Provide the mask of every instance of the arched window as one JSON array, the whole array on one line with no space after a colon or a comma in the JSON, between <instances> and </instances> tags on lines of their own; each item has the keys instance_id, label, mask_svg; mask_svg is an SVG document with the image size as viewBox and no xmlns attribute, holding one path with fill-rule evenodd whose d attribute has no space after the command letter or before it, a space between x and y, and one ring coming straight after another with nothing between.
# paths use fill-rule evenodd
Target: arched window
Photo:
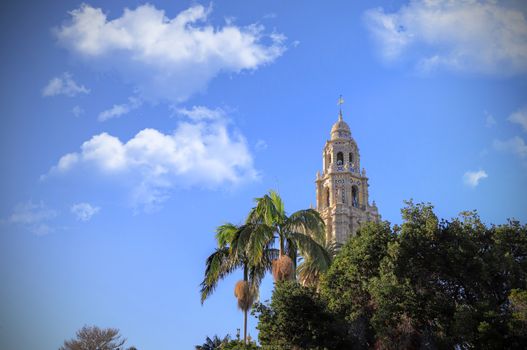
<instances>
[{"instance_id":1,"label":"arched window","mask_svg":"<svg viewBox=\"0 0 527 350\"><path fill-rule=\"evenodd\" d=\"M353 154L351 153L349 153L349 162L352 163L353 161Z\"/></svg>"},{"instance_id":2,"label":"arched window","mask_svg":"<svg viewBox=\"0 0 527 350\"><path fill-rule=\"evenodd\" d=\"M343 153L342 152L338 152L337 155L337 165L343 165L344 161Z\"/></svg>"},{"instance_id":3,"label":"arched window","mask_svg":"<svg viewBox=\"0 0 527 350\"><path fill-rule=\"evenodd\" d=\"M329 188L326 188L325 193L326 207L329 207L330 205L330 193Z\"/></svg>"},{"instance_id":4,"label":"arched window","mask_svg":"<svg viewBox=\"0 0 527 350\"><path fill-rule=\"evenodd\" d=\"M359 206L358 199L358 190L357 186L353 186L352 189L352 205L353 207L357 207Z\"/></svg>"},{"instance_id":5,"label":"arched window","mask_svg":"<svg viewBox=\"0 0 527 350\"><path fill-rule=\"evenodd\" d=\"M346 192L344 188L342 188L341 193L342 203L346 203Z\"/></svg>"}]
</instances>

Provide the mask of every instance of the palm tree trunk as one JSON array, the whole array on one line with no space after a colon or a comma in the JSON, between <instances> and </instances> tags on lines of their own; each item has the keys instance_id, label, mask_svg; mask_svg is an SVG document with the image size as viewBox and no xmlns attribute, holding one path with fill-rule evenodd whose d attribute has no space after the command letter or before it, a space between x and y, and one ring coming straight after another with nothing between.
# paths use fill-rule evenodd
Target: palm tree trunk
<instances>
[{"instance_id":1,"label":"palm tree trunk","mask_svg":"<svg viewBox=\"0 0 527 350\"><path fill-rule=\"evenodd\" d=\"M285 248L284 245L284 241L283 237L279 234L278 236L279 238L279 256L280 258L283 254L284 256L284 252ZM280 231L278 232L280 233Z\"/></svg>"},{"instance_id":2,"label":"palm tree trunk","mask_svg":"<svg viewBox=\"0 0 527 350\"><path fill-rule=\"evenodd\" d=\"M247 325L248 309L245 309L244 312L244 344L247 344ZM247 282L248 278L248 275L247 266L245 263L243 272L244 276L243 277L245 282Z\"/></svg>"},{"instance_id":3,"label":"palm tree trunk","mask_svg":"<svg viewBox=\"0 0 527 350\"><path fill-rule=\"evenodd\" d=\"M247 344L247 325L248 313L248 309L244 310L244 344L248 345Z\"/></svg>"}]
</instances>

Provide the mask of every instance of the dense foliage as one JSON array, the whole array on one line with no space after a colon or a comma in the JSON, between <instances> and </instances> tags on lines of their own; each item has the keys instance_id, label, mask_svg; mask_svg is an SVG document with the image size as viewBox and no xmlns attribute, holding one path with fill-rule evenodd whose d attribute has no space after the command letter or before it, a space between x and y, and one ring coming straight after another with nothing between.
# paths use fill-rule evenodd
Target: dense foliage
<instances>
[{"instance_id":1,"label":"dense foliage","mask_svg":"<svg viewBox=\"0 0 527 350\"><path fill-rule=\"evenodd\" d=\"M231 341L227 343L220 349L225 350L256 350L261 348L257 346L255 342L248 342L246 345L243 341L237 340L231 340Z\"/></svg>"},{"instance_id":2,"label":"dense foliage","mask_svg":"<svg viewBox=\"0 0 527 350\"><path fill-rule=\"evenodd\" d=\"M439 222L430 205L409 203L402 211L404 223L392 230L387 223L368 224L344 246L322 281L321 292L332 311L344 317L348 321L350 335L356 339L359 347L375 347L380 349L401 348L452 348L457 345L463 348L493 349L506 348L520 348L527 343L526 332L526 319L527 227L513 221L505 225L486 227L474 212L465 212L456 220Z\"/></svg>"},{"instance_id":3,"label":"dense foliage","mask_svg":"<svg viewBox=\"0 0 527 350\"><path fill-rule=\"evenodd\" d=\"M347 343L345 325L334 314L329 311L325 302L313 288L304 287L295 281L283 281L276 284L270 305L257 304L253 312L257 317L259 321L257 328L259 332L259 340L263 349L288 349L292 348L305 349L349 349L351 344Z\"/></svg>"},{"instance_id":4,"label":"dense foliage","mask_svg":"<svg viewBox=\"0 0 527 350\"><path fill-rule=\"evenodd\" d=\"M248 341L246 345L246 343L238 338L234 340L231 339L230 335L227 335L223 338L221 338L216 335L213 338L207 337L205 342L201 345L196 345L194 350L256 350L260 348L254 343L256 342Z\"/></svg>"},{"instance_id":5,"label":"dense foliage","mask_svg":"<svg viewBox=\"0 0 527 350\"><path fill-rule=\"evenodd\" d=\"M395 241L395 237L387 223L369 223L362 227L359 235L350 239L342 248L329 270L323 277L321 287L321 293L326 299L331 310L347 321L349 336L355 338L357 346L368 347L373 343L374 333L370 322L373 312L368 282L379 276L379 269L380 263L388 253L388 243Z\"/></svg>"},{"instance_id":6,"label":"dense foliage","mask_svg":"<svg viewBox=\"0 0 527 350\"><path fill-rule=\"evenodd\" d=\"M323 274L317 290L305 287L295 282L277 283L270 303L257 306L259 338L263 348L300 349L365 349L369 348L382 349L523 349L527 343L527 226L511 220L504 225L490 227L483 224L475 212L465 212L451 221L440 221L434 213L432 205L409 202L402 210L403 225L391 227L387 222L365 224L358 233L343 246L327 272Z\"/></svg>"}]
</instances>

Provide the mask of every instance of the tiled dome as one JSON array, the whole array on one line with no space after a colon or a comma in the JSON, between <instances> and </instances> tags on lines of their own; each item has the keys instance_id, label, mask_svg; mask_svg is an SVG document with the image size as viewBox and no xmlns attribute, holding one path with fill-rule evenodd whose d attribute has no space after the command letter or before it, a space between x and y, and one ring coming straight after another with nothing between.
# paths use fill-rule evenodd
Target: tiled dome
<instances>
[{"instance_id":1,"label":"tiled dome","mask_svg":"<svg viewBox=\"0 0 527 350\"><path fill-rule=\"evenodd\" d=\"M350 138L351 136L350 128L348 124L342 119L342 114L339 114L339 118L337 122L332 126L331 133L331 139L344 138Z\"/></svg>"}]
</instances>

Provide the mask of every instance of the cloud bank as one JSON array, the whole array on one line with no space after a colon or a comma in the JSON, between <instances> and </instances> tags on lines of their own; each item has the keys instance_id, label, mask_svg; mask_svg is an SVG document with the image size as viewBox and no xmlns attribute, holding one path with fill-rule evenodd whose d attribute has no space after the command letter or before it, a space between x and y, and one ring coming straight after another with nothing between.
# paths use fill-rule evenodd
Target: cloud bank
<instances>
[{"instance_id":1,"label":"cloud bank","mask_svg":"<svg viewBox=\"0 0 527 350\"><path fill-rule=\"evenodd\" d=\"M521 126L524 131L527 132L527 106L516 111L509 116L508 119L510 122L515 123Z\"/></svg>"},{"instance_id":2,"label":"cloud bank","mask_svg":"<svg viewBox=\"0 0 527 350\"><path fill-rule=\"evenodd\" d=\"M81 202L81 203L74 204L70 209L71 213L74 214L77 219L77 220L85 222L89 221L92 217L100 211L100 207L93 206L90 204L85 202Z\"/></svg>"},{"instance_id":3,"label":"cloud bank","mask_svg":"<svg viewBox=\"0 0 527 350\"><path fill-rule=\"evenodd\" d=\"M78 118L79 117L85 113L84 109L77 105L73 107L71 111L74 116Z\"/></svg>"},{"instance_id":4,"label":"cloud bank","mask_svg":"<svg viewBox=\"0 0 527 350\"><path fill-rule=\"evenodd\" d=\"M480 170L478 171L468 171L464 174L463 178L465 185L474 188L478 186L480 181L488 177L488 175L484 170Z\"/></svg>"},{"instance_id":5,"label":"cloud bank","mask_svg":"<svg viewBox=\"0 0 527 350\"><path fill-rule=\"evenodd\" d=\"M58 215L58 212L47 207L42 201L38 203L34 203L31 201L30 201L16 205L12 213L7 220L10 223L21 226L36 235L45 235L54 231L54 228L50 225L50 221Z\"/></svg>"},{"instance_id":6,"label":"cloud bank","mask_svg":"<svg viewBox=\"0 0 527 350\"><path fill-rule=\"evenodd\" d=\"M90 90L86 88L86 87L75 82L70 74L66 72L60 76L52 78L48 83L42 90L42 95L45 97L60 95L64 95L69 97L73 97L79 94L86 94L90 93Z\"/></svg>"},{"instance_id":7,"label":"cloud bank","mask_svg":"<svg viewBox=\"0 0 527 350\"><path fill-rule=\"evenodd\" d=\"M140 99L136 97L128 97L128 103L114 105L109 109L102 112L98 115L98 121L104 121L115 118L118 118L140 107L142 103Z\"/></svg>"},{"instance_id":8,"label":"cloud bank","mask_svg":"<svg viewBox=\"0 0 527 350\"><path fill-rule=\"evenodd\" d=\"M285 51L285 36L274 33L264 36L264 27L256 24L240 27L228 22L223 26L213 26L207 21L212 10L199 5L195 5L170 18L161 10L150 4L141 5L134 9L126 9L120 17L109 19L102 9L85 4L70 12L70 20L54 31L60 44L96 67L110 69L120 72L123 78L133 83L143 98L150 99L166 99L176 102L184 101L193 94L205 88L210 80L222 72L237 73L246 70L254 70L273 61Z\"/></svg>"},{"instance_id":9,"label":"cloud bank","mask_svg":"<svg viewBox=\"0 0 527 350\"><path fill-rule=\"evenodd\" d=\"M499 140L497 139L493 141L493 147L497 150L512 153L516 155L521 158L527 158L527 145L522 138L518 136L515 136L511 138L506 140Z\"/></svg>"},{"instance_id":10,"label":"cloud bank","mask_svg":"<svg viewBox=\"0 0 527 350\"><path fill-rule=\"evenodd\" d=\"M492 114L489 113L485 111L484 113L485 115L485 126L488 128L492 128L495 124L496 126L496 121Z\"/></svg>"},{"instance_id":11,"label":"cloud bank","mask_svg":"<svg viewBox=\"0 0 527 350\"><path fill-rule=\"evenodd\" d=\"M490 74L506 74L527 73L527 21L524 13L519 9L500 2L488 0L461 0L457 1L437 0L418 1L414 0L407 5L402 6L398 11L391 13L381 8L371 9L364 14L365 23L378 44L381 55L386 62L393 62L405 58L414 63L419 70L426 71L442 68L453 70Z\"/></svg>"},{"instance_id":12,"label":"cloud bank","mask_svg":"<svg viewBox=\"0 0 527 350\"><path fill-rule=\"evenodd\" d=\"M66 154L60 158L58 162L45 177L55 174L66 173L75 168L83 167L88 170L97 170L100 174L121 177L128 182L132 182L132 201L134 206L142 206L146 209L154 208L169 197L170 189L177 187L199 186L206 188L214 188L227 184L236 185L246 181L253 181L259 177L253 166L253 159L244 137L230 128L227 116L220 114L219 109L213 110L203 107L195 107L193 118L180 122L174 132L167 134L151 128L143 129L127 141L122 141L117 137L104 132L94 136L81 145L80 151ZM201 117L196 111L202 110ZM215 119L207 118L215 114Z\"/></svg>"}]
</instances>

